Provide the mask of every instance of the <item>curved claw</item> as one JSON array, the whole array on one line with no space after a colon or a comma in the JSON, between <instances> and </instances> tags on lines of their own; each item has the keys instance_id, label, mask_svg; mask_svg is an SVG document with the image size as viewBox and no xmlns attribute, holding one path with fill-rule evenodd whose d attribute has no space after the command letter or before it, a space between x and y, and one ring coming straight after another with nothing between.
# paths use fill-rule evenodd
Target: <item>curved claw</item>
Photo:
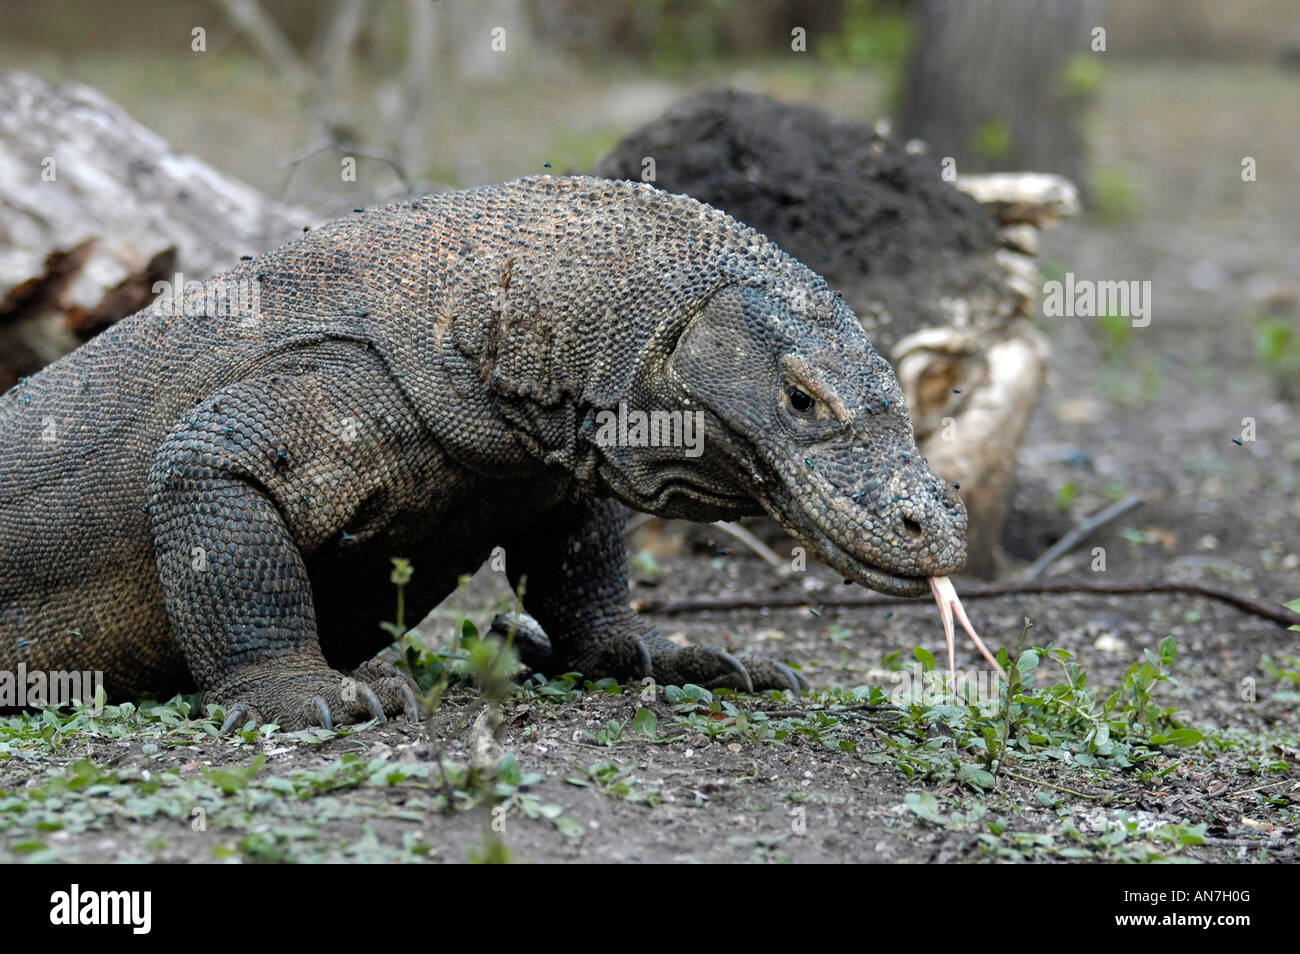
<instances>
[{"instance_id":1,"label":"curved claw","mask_svg":"<svg viewBox=\"0 0 1300 954\"><path fill-rule=\"evenodd\" d=\"M362 684L358 684L357 689L358 695L364 700L377 722L382 723L387 721L382 705L378 697L375 693L368 685Z\"/></svg>"},{"instance_id":2,"label":"curved claw","mask_svg":"<svg viewBox=\"0 0 1300 954\"><path fill-rule=\"evenodd\" d=\"M754 692L752 680L745 666L734 656L725 650L709 647L708 652L723 662L741 681L743 691L750 693Z\"/></svg>"},{"instance_id":3,"label":"curved claw","mask_svg":"<svg viewBox=\"0 0 1300 954\"><path fill-rule=\"evenodd\" d=\"M419 707L414 693L409 685L403 685L401 690L403 702L403 711L411 723L415 724L419 722Z\"/></svg>"},{"instance_id":4,"label":"curved claw","mask_svg":"<svg viewBox=\"0 0 1300 954\"><path fill-rule=\"evenodd\" d=\"M807 690L806 681L794 670L790 667L782 663L773 661L772 665L776 672L784 678L788 684L788 688L796 694L800 694Z\"/></svg>"},{"instance_id":5,"label":"curved claw","mask_svg":"<svg viewBox=\"0 0 1300 954\"><path fill-rule=\"evenodd\" d=\"M242 726L250 718L250 711L249 706L241 702L233 705L228 711L218 733L219 736L224 736L238 726Z\"/></svg>"},{"instance_id":6,"label":"curved claw","mask_svg":"<svg viewBox=\"0 0 1300 954\"><path fill-rule=\"evenodd\" d=\"M315 708L320 725L327 731L333 731L333 720L330 711L326 702L321 696L313 697L312 704Z\"/></svg>"},{"instance_id":7,"label":"curved claw","mask_svg":"<svg viewBox=\"0 0 1300 954\"><path fill-rule=\"evenodd\" d=\"M644 678L653 675L653 662L651 653L649 648L645 641L639 636L634 636L632 639L638 651L639 660L641 663L639 678Z\"/></svg>"}]
</instances>

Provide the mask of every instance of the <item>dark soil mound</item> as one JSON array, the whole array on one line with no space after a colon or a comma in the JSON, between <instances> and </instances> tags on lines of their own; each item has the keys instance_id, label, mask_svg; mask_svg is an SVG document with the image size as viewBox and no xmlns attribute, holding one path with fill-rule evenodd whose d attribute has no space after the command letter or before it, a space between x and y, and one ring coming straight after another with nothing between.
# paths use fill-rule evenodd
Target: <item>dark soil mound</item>
<instances>
[{"instance_id":1,"label":"dark soil mound","mask_svg":"<svg viewBox=\"0 0 1300 954\"><path fill-rule=\"evenodd\" d=\"M899 281L930 294L938 285L945 294L961 294L970 276L953 276L951 266L977 258L982 262L998 247L994 221L976 202L941 179L939 162L929 155L908 153L900 144L863 125L837 121L814 108L732 90L713 90L694 95L674 105L662 116L625 137L594 171L600 176L640 180L645 156L655 159L655 185L667 191L685 193L724 210L763 233L840 288L870 326L870 298L893 299L888 289Z\"/></svg>"}]
</instances>

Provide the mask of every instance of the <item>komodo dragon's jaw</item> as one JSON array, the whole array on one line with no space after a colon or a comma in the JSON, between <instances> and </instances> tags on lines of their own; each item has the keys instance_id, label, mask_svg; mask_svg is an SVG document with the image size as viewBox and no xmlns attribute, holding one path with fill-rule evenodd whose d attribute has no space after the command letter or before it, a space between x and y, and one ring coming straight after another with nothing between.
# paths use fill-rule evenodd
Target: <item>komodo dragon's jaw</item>
<instances>
[{"instance_id":1,"label":"komodo dragon's jaw","mask_svg":"<svg viewBox=\"0 0 1300 954\"><path fill-rule=\"evenodd\" d=\"M703 459L713 474L728 472L732 486L742 487L791 534L804 541L843 577L882 592L906 596L924 595L929 577L953 574L965 565L967 517L958 495L926 463L917 447L903 394L890 365L874 349L850 309L835 295L799 289L736 286L719 292L694 317L666 362L664 375L678 403L706 409Z\"/></svg>"}]
</instances>

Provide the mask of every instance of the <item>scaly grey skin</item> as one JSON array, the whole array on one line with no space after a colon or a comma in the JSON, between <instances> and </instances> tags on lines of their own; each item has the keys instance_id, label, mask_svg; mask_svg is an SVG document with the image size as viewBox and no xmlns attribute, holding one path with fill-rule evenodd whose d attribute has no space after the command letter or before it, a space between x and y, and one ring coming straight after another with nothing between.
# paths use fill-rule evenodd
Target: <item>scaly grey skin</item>
<instances>
[{"instance_id":1,"label":"scaly grey skin","mask_svg":"<svg viewBox=\"0 0 1300 954\"><path fill-rule=\"evenodd\" d=\"M846 577L884 592L921 595L927 576L951 573L965 562L963 506L918 454L900 387L847 308L814 273L735 220L693 200L623 181L544 177L422 198L332 223L209 282L255 282L261 302L251 317L189 303L193 317L173 317L155 302L0 398L0 668L103 671L112 697L197 689L232 715L295 727L415 710L404 679L371 657L390 640L376 624L391 614L390 556L407 555L417 570L407 590L407 613L420 619L501 544L512 583L526 579L524 605L545 632L524 639L532 656L552 671L742 688L799 687L786 666L668 642L628 608L622 528L626 508L707 522L768 511ZM626 408L703 413L703 453L693 458L680 447L605 446L598 412ZM348 683L337 670L359 666Z\"/></svg>"}]
</instances>

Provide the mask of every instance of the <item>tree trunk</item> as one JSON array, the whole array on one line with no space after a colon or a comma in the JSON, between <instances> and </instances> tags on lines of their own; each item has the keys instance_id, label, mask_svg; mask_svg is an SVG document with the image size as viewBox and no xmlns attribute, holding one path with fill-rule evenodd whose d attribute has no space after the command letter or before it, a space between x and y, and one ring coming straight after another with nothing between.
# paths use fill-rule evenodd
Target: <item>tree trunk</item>
<instances>
[{"instance_id":1,"label":"tree trunk","mask_svg":"<svg viewBox=\"0 0 1300 954\"><path fill-rule=\"evenodd\" d=\"M1085 143L1080 123L1105 52L1093 51L1093 30L1100 26L1106 0L915 0L916 40L909 63L899 124L904 136L926 140L935 155L954 157L958 172L1001 170L1055 172L1082 184L1085 170Z\"/></svg>"}]
</instances>

